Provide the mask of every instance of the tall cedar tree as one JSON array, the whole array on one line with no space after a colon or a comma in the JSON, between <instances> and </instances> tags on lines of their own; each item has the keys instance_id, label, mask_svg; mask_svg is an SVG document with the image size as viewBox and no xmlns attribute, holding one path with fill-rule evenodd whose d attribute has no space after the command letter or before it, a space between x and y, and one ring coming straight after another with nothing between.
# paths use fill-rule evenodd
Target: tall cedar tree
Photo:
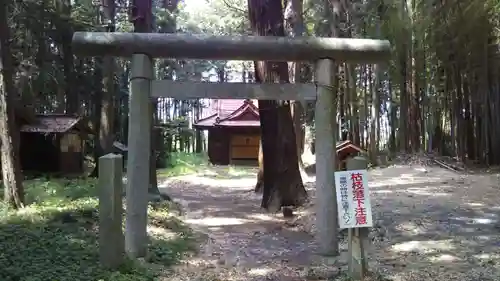
<instances>
[{"instance_id":1,"label":"tall cedar tree","mask_svg":"<svg viewBox=\"0 0 500 281\"><path fill-rule=\"evenodd\" d=\"M263 186L262 207L271 212L278 212L282 206L297 206L303 204L307 197L306 191L303 184L299 170L297 150L293 122L290 110L290 101L259 100L259 110L262 136L261 140L263 160L259 166L259 174L257 180L257 187ZM249 17L253 33L260 36L285 36L282 1L256 0L248 0ZM270 62L254 61L256 83L268 82L283 83L289 83L288 67L286 62Z\"/></svg>"},{"instance_id":2,"label":"tall cedar tree","mask_svg":"<svg viewBox=\"0 0 500 281\"><path fill-rule=\"evenodd\" d=\"M13 73L12 56L10 46L10 31L8 25L8 13L9 1L1 1L0 6L0 122L1 162L4 191L4 199L7 204L14 208L20 208L24 206L24 199L23 178L20 165L19 152L20 132L15 119L15 103L16 105L15 91L13 83Z\"/></svg>"}]
</instances>

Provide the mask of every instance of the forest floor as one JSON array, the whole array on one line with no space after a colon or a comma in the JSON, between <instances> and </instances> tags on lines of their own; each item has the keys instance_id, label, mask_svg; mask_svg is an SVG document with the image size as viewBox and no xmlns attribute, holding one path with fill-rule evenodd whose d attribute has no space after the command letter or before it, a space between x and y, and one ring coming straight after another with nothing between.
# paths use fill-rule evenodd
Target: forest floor
<instances>
[{"instance_id":1,"label":"forest floor","mask_svg":"<svg viewBox=\"0 0 500 281\"><path fill-rule=\"evenodd\" d=\"M99 222L96 179L88 178L73 179L57 178L38 178L25 181L26 207L19 210L9 209L0 199L0 281L52 280L65 281L98 281L150 281L157 280L156 276L162 274L164 270L195 250L197 238L193 231L177 218L177 206L168 202L150 203L148 232L150 237L150 242L148 246L149 253L146 258L137 262L128 260L117 270L110 270L101 266L99 262L98 228Z\"/></svg>"},{"instance_id":2,"label":"forest floor","mask_svg":"<svg viewBox=\"0 0 500 281\"><path fill-rule=\"evenodd\" d=\"M370 170L370 185L375 225L371 232L372 246L369 252L369 266L375 280L421 281L474 280L488 281L500 280L500 189L500 174L461 174L445 169L415 164L394 166ZM293 221L285 221L281 215L268 214L259 209L261 196L251 191L255 182L256 170L208 166L197 174L171 178L163 181L160 187L182 205L185 212L183 220L196 231L204 234L205 242L196 258L190 258L177 267L175 276L169 276L168 280L345 280L347 247L343 241L341 245L341 256L336 258L326 258L316 255L317 249L313 236L315 230L312 204L301 209ZM313 177L306 184L312 203L315 197Z\"/></svg>"}]
</instances>

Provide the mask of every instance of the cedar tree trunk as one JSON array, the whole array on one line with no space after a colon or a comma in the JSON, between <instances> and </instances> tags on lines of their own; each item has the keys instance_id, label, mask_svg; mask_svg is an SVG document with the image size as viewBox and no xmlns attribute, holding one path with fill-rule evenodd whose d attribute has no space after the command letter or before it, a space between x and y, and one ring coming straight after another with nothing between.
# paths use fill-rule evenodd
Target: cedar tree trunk
<instances>
[{"instance_id":1,"label":"cedar tree trunk","mask_svg":"<svg viewBox=\"0 0 500 281\"><path fill-rule=\"evenodd\" d=\"M259 100L259 110L261 126L261 136L263 160L256 187L263 186L262 207L272 212L278 212L282 206L298 206L306 200L307 194L303 184L299 170L297 148L293 122L290 110L290 101ZM285 36L282 1L248 0L249 16L252 29L255 35L266 36ZM255 68L255 79L257 83L267 82L284 83L289 83L287 62L254 62Z\"/></svg>"}]
</instances>

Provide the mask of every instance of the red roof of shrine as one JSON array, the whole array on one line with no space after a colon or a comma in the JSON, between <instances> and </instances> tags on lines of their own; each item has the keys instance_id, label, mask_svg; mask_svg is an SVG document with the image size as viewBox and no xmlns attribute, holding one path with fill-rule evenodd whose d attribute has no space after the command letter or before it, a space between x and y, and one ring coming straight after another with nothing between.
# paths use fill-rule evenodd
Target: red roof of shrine
<instances>
[{"instance_id":1,"label":"red roof of shrine","mask_svg":"<svg viewBox=\"0 0 500 281\"><path fill-rule=\"evenodd\" d=\"M248 99L244 100L230 99L219 99L214 102L209 110L208 116L197 121L193 126L201 128L212 127L260 127L259 113L256 101Z\"/></svg>"},{"instance_id":2,"label":"red roof of shrine","mask_svg":"<svg viewBox=\"0 0 500 281\"><path fill-rule=\"evenodd\" d=\"M342 160L348 155L352 153L365 153L363 149L362 149L358 146L354 144L349 140L344 140L346 141L340 141L336 143L336 152L341 161Z\"/></svg>"}]
</instances>

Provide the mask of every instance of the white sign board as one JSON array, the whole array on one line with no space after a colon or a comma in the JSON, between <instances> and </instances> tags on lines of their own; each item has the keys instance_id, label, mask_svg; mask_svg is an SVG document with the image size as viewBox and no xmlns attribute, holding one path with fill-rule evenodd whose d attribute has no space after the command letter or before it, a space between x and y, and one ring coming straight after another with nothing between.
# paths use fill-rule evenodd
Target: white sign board
<instances>
[{"instance_id":1,"label":"white sign board","mask_svg":"<svg viewBox=\"0 0 500 281\"><path fill-rule=\"evenodd\" d=\"M335 181L337 200L339 226L341 229L348 228L369 227L373 226L372 214L370 198L367 180L367 170L352 170L350 171L343 171L335 172Z\"/></svg>"}]
</instances>

